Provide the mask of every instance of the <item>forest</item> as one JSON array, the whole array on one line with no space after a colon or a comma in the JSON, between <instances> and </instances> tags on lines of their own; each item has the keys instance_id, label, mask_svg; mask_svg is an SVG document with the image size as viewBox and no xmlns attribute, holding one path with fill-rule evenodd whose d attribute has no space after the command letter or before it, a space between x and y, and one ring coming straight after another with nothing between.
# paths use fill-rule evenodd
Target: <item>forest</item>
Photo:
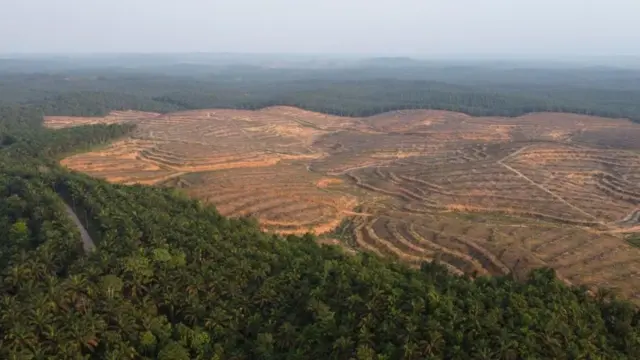
<instances>
[{"instance_id":1,"label":"forest","mask_svg":"<svg viewBox=\"0 0 640 360\"><path fill-rule=\"evenodd\" d=\"M365 116L392 110L424 108L458 111L474 115L516 116L531 112L557 111L625 118L640 121L640 70L608 68L531 69L519 67L507 68L483 65L460 65L456 66L434 65L397 66L365 65L349 68L300 69L296 68L267 68L255 66L211 66L180 64L143 70L123 67L65 69L48 73L36 71L22 72L11 71L0 62L0 104L20 104L36 107L48 115L73 115L92 116L103 115L110 110L138 110L160 112L208 108L235 108L254 109L274 105L290 105L321 112L349 116Z\"/></svg>"},{"instance_id":2,"label":"forest","mask_svg":"<svg viewBox=\"0 0 640 360\"><path fill-rule=\"evenodd\" d=\"M42 127L42 115L98 115L116 109L134 109L160 112L212 106L257 108L271 104L289 104L326 112L359 115L410 107L450 108L475 114L516 115L530 111L570 111L640 118L640 88L621 91L598 87L583 87L580 94L558 85L531 85L527 91L483 90L479 87L422 80L389 79L272 81L262 72L263 82L233 84L233 80L197 81L177 76L86 74L75 80L68 74L4 74L0 78L0 235L0 359L554 359L640 359L640 311L633 303L619 299L605 288L592 293L583 287L568 287L556 278L552 269L539 269L526 276L476 277L452 275L436 260L417 269L366 253L350 254L333 245L317 245L312 235L285 237L260 231L254 220L224 218L214 207L190 199L176 189L112 184L67 170L56 163L61 156L104 144L134 130L132 125L100 125L51 130ZM65 203L74 210L96 243L96 250L84 253L79 231L65 212Z\"/></svg>"}]
</instances>

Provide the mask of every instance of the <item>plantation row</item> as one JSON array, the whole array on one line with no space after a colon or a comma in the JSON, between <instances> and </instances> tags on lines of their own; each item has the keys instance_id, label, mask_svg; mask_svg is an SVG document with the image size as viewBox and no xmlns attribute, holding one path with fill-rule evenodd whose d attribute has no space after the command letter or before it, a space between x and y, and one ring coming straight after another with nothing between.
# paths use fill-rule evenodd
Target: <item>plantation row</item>
<instances>
[{"instance_id":1,"label":"plantation row","mask_svg":"<svg viewBox=\"0 0 640 360\"><path fill-rule=\"evenodd\" d=\"M355 198L345 193L331 191L331 179L325 180L329 185L326 186L318 183L324 179L306 171L303 166L281 165L253 169L242 168L203 173L197 173L181 176L189 185L185 190L190 196L215 204L221 213L228 216L256 216L263 228L283 233L297 233L302 234L308 231L319 233L328 232L337 226L344 216L343 211L351 210L356 204Z\"/></svg>"},{"instance_id":2,"label":"plantation row","mask_svg":"<svg viewBox=\"0 0 640 360\"><path fill-rule=\"evenodd\" d=\"M593 220L560 201L547 192L529 183L524 179L493 161L479 161L471 165L467 163L452 164L441 166L428 167L423 163L420 168L406 160L399 166L373 167L356 170L349 174L356 184L365 189L394 197L408 204L403 204L413 209L426 208L435 209L472 208L549 218L568 223L585 224Z\"/></svg>"},{"instance_id":3,"label":"plantation row","mask_svg":"<svg viewBox=\"0 0 640 360\"><path fill-rule=\"evenodd\" d=\"M418 216L410 212L396 211L379 211L364 209L376 215L371 217L357 218L353 220L354 237L351 241L359 249L412 264L435 259L454 273L463 273L472 275L513 273L524 274L533 269L547 265L556 269L566 283L584 284L590 287L609 287L626 296L640 299L638 288L640 281L636 276L638 263L638 251L622 241L617 237L573 227L560 227L552 222L530 223L526 225L513 225L523 223L511 214L504 217L496 217L495 213L486 213L475 219L491 216L491 221L469 220L431 209Z\"/></svg>"},{"instance_id":4,"label":"plantation row","mask_svg":"<svg viewBox=\"0 0 640 360\"><path fill-rule=\"evenodd\" d=\"M640 157L634 154L625 152L566 148L562 150L537 148L527 150L508 160L508 164L538 184L544 184L545 188L556 194L595 218L608 222L618 221L637 205L637 197L640 191L633 183L624 179L640 173Z\"/></svg>"},{"instance_id":5,"label":"plantation row","mask_svg":"<svg viewBox=\"0 0 640 360\"><path fill-rule=\"evenodd\" d=\"M378 217L371 220L367 220L358 225L355 236L358 245L383 255L398 258L417 264L423 261L430 261L437 257L442 264L455 268L458 272L472 274L505 274L510 271L492 255L470 240L454 236L449 236L437 230L429 228L423 225L409 222L399 221L393 218L383 217Z\"/></svg>"}]
</instances>

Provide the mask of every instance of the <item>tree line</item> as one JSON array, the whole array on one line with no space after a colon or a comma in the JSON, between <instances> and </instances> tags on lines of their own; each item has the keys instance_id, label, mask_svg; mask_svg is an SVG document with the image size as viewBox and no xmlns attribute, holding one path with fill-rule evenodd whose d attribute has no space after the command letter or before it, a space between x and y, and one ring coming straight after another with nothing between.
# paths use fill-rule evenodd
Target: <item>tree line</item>
<instances>
[{"instance_id":1,"label":"tree line","mask_svg":"<svg viewBox=\"0 0 640 360\"><path fill-rule=\"evenodd\" d=\"M457 111L479 116L517 116L531 112L567 112L630 119L640 122L640 72L569 70L526 70L498 71L486 68L465 68L427 69L402 67L390 69L317 70L243 69L220 73L211 69L211 74L192 77L186 75L125 72L105 69L88 72L53 74L0 74L0 98L11 104L18 103L31 106L48 115L102 116L113 110L138 110L158 112L208 108L226 108L255 109L276 104L296 106L311 110L346 116L366 116L387 111L407 109L433 109Z\"/></svg>"}]
</instances>

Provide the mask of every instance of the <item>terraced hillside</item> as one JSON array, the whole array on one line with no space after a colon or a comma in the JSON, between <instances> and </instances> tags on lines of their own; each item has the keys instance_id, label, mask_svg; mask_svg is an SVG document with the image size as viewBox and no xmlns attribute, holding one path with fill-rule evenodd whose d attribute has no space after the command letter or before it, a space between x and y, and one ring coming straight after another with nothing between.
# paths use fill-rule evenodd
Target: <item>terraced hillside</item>
<instances>
[{"instance_id":1,"label":"terraced hillside","mask_svg":"<svg viewBox=\"0 0 640 360\"><path fill-rule=\"evenodd\" d=\"M49 116L45 117L45 126L54 129L56 129L73 126L100 124L105 124L120 123L132 121L138 121L142 119L146 119L158 117L161 114L149 112L133 111L114 111L104 117L80 117L58 116Z\"/></svg>"},{"instance_id":2,"label":"terraced hillside","mask_svg":"<svg viewBox=\"0 0 640 360\"><path fill-rule=\"evenodd\" d=\"M336 177L325 177L305 170L304 165L279 165L256 168L236 168L218 171L198 173L191 173L163 184L186 188L187 194L215 203L222 213L238 216L254 216L258 218L265 229L281 232L303 234L309 231L321 233L330 231L337 227L344 216L352 213L352 209L357 205L357 198L345 192L341 179Z\"/></svg>"},{"instance_id":3,"label":"terraced hillside","mask_svg":"<svg viewBox=\"0 0 640 360\"><path fill-rule=\"evenodd\" d=\"M624 120L555 113L531 114L517 118L473 117L457 113L424 110L396 111L365 118L348 118L320 114L289 107L273 107L255 111L213 109L164 114L120 112L101 119L78 119L77 124L104 122L136 122L138 128L133 136L93 152L71 156L62 161L65 166L116 182L153 184L183 188L189 195L215 204L225 216L255 216L265 229L286 233L314 232L326 235L327 240L339 238L345 245L417 264L424 260L437 259L453 271L474 274L526 273L530 269L545 265L554 267L566 282L612 287L627 296L640 298L640 251L625 241L627 235L640 230L640 151L640 126ZM76 125L73 119L46 118L47 124L53 127Z\"/></svg>"}]
</instances>

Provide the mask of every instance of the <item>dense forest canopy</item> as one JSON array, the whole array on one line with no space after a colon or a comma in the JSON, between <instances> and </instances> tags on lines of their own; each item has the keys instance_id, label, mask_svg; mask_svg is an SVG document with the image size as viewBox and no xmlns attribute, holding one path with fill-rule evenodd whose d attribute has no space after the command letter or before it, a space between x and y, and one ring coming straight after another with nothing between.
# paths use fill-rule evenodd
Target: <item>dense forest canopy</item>
<instances>
[{"instance_id":1,"label":"dense forest canopy","mask_svg":"<svg viewBox=\"0 0 640 360\"><path fill-rule=\"evenodd\" d=\"M42 128L42 114L97 115L116 109L163 111L216 106L253 108L278 103L296 105L320 111L357 115L408 107L448 108L472 113L514 115L529 111L563 110L634 117L640 114L640 89L611 90L603 79L597 87L582 87L578 84L464 85L427 80L385 79L274 79L271 70L257 71L263 81L233 80L234 74L196 78L140 74L125 75L105 70L99 74L17 74L0 76L0 166L0 358L5 359L363 359L636 359L640 357L640 310L629 302L618 300L601 290L592 296L583 288L565 286L550 269L541 269L520 280L510 276L470 278L451 275L435 261L415 270L365 253L350 256L337 247L317 244L311 235L286 237L265 233L251 219L227 219L213 209L170 189L111 184L60 168L55 160L62 155L110 141L133 130L129 125L85 126L54 131ZM97 245L96 251L84 253L78 229L65 212L65 204L73 209Z\"/></svg>"},{"instance_id":2,"label":"dense forest canopy","mask_svg":"<svg viewBox=\"0 0 640 360\"><path fill-rule=\"evenodd\" d=\"M18 72L8 59L0 63L0 104L18 103L36 106L48 115L102 115L110 109L128 109L163 112L179 110L209 108L257 108L276 104L297 106L312 110L343 115L362 116L397 109L428 108L458 111L476 115L515 116L538 111L560 111L629 118L640 122L640 70L619 68L592 67L580 68L540 68L502 67L470 64L450 65L422 63L390 66L374 62L365 62L339 67L298 68L284 67L267 68L254 65L234 66L228 65L179 64L138 67L114 66L110 67L62 66L58 71L43 73L41 67L24 65Z\"/></svg>"}]
</instances>

